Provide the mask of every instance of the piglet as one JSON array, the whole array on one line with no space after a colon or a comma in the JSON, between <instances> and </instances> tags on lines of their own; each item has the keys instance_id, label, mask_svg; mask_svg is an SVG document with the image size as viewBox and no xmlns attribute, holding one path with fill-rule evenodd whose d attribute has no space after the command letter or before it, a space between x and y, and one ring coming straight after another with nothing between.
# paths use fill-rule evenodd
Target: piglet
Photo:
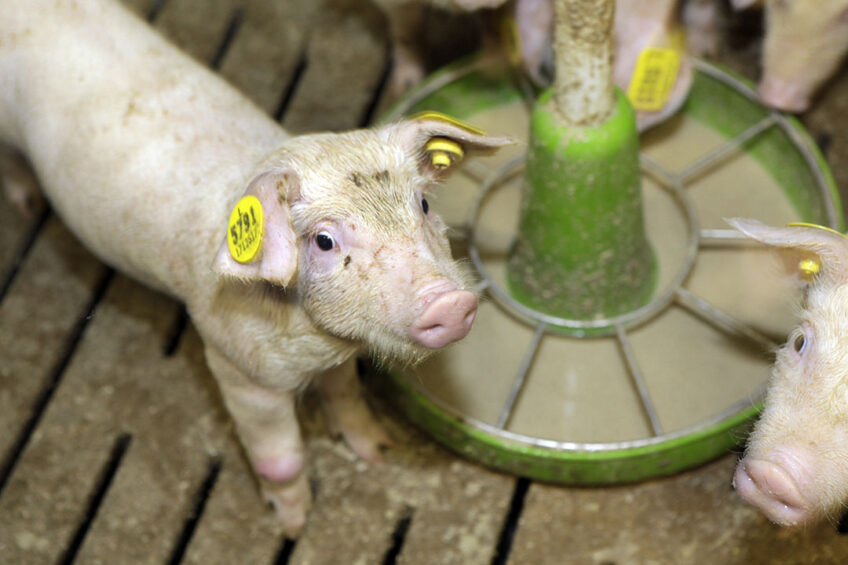
<instances>
[{"instance_id":1,"label":"piglet","mask_svg":"<svg viewBox=\"0 0 848 565\"><path fill-rule=\"evenodd\" d=\"M630 84L639 56L646 47L674 47L679 53L679 67L671 93L661 110L637 110L637 124L640 130L645 130L665 120L676 112L686 100L694 75L691 56L712 55L718 50L717 0L646 0L642 1L620 1L616 3L614 28L614 79L616 86L626 91ZM468 11L500 7L506 0L372 0L387 14L394 57L392 88L395 95L401 94L419 82L424 77L424 63L414 44L421 27L423 10L427 4L455 10ZM549 86L553 77L553 0L516 0L503 10L514 23L514 37L508 41L516 44L514 57L524 73L539 87ZM688 31L688 41L683 27Z\"/></svg>"},{"instance_id":2,"label":"piglet","mask_svg":"<svg viewBox=\"0 0 848 565\"><path fill-rule=\"evenodd\" d=\"M666 120L680 109L686 100L694 78L694 72L691 58L687 49L680 9L680 0L648 0L639 2L620 1L616 3L614 40L614 83L620 88L627 91L633 77L637 62L645 48L654 47L675 49L679 55L679 67L667 100L660 110L637 109L636 115L638 130L643 131Z\"/></svg>"},{"instance_id":3,"label":"piglet","mask_svg":"<svg viewBox=\"0 0 848 565\"><path fill-rule=\"evenodd\" d=\"M773 246L799 251L807 266L808 285L801 314L801 325L791 333L786 344L779 349L766 396L764 410L749 439L744 458L738 464L734 478L735 488L742 498L756 507L777 524L791 526L806 524L825 517L838 519L848 499L848 345L848 237L825 228L808 226L770 227L753 220L736 219L729 222L749 237Z\"/></svg>"},{"instance_id":4,"label":"piglet","mask_svg":"<svg viewBox=\"0 0 848 565\"><path fill-rule=\"evenodd\" d=\"M118 3L107 0L0 0L0 140L27 155L53 208L81 240L103 260L136 279L184 301L204 344L206 358L266 498L273 504L288 534L299 533L311 500L294 403L297 392L314 380L332 426L363 459L376 462L388 438L360 398L353 357L364 348L383 361L413 362L466 335L475 316L478 298L469 289L469 275L451 258L444 223L428 208L428 192L467 154L490 151L512 140L492 137L437 115L366 130L292 137L235 89L176 49Z\"/></svg>"},{"instance_id":5,"label":"piglet","mask_svg":"<svg viewBox=\"0 0 848 565\"><path fill-rule=\"evenodd\" d=\"M781 110L800 113L809 109L814 95L837 70L848 52L848 0L765 0L765 22L766 28L762 60L762 75L758 87L758 93L763 103Z\"/></svg>"},{"instance_id":6,"label":"piglet","mask_svg":"<svg viewBox=\"0 0 848 565\"><path fill-rule=\"evenodd\" d=\"M392 95L399 96L420 82L425 76L425 61L419 45L426 11L429 6L449 13L473 12L478 10L498 8L508 0L370 0L386 15L392 52L393 67L389 82Z\"/></svg>"}]
</instances>

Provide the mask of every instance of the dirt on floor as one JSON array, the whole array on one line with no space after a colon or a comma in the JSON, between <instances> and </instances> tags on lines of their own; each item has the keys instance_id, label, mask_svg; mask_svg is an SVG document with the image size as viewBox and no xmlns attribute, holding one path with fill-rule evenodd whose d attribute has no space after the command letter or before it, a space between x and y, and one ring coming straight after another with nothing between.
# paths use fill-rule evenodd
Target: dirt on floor
<instances>
[{"instance_id":1,"label":"dirt on floor","mask_svg":"<svg viewBox=\"0 0 848 565\"><path fill-rule=\"evenodd\" d=\"M740 501L729 484L737 453L672 477L612 488L571 488L523 480L481 467L451 453L414 429L394 407L372 397L373 408L396 441L382 465L366 465L329 435L314 398L307 393L300 407L316 501L301 539L285 540L270 511L263 504L203 359L202 344L190 324L181 332L182 306L102 266L52 214L44 222L19 217L5 201L0 206L0 272L4 281L0 314L0 564L102 563L483 564L755 564L842 563L848 561L848 539L828 522L799 531L778 528ZM363 126L390 102L380 90L389 68L386 21L372 4L356 0L135 0L125 2L195 57L226 77L293 133ZM848 207L848 70L843 66L802 121L821 146ZM727 13L719 62L754 80L758 77L762 27L756 15L732 16ZM421 40L431 48L432 69L482 44L482 23L433 11L429 21L450 24Z\"/></svg>"}]
</instances>

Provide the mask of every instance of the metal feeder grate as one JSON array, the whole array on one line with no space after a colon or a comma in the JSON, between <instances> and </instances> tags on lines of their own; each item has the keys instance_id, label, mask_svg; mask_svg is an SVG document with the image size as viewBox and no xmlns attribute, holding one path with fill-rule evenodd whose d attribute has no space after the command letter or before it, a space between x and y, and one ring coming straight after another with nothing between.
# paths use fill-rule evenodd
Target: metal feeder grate
<instances>
[{"instance_id":1,"label":"metal feeder grate","mask_svg":"<svg viewBox=\"0 0 848 565\"><path fill-rule=\"evenodd\" d=\"M745 238L732 229L703 229L688 189L691 184L721 166L760 139L778 130L807 167L813 186L797 188L805 193L794 211L808 220L842 228L834 184L817 149L794 118L760 108L755 93L748 84L703 61L696 61L699 82L732 90L732 96L745 101L763 115L674 172L643 152L640 156L643 178L652 178L673 201L677 212L685 223L685 255L646 305L615 317L587 320L564 319L532 309L511 296L505 285L491 270L480 248L480 219L489 199L523 171L524 156L516 157L490 173L491 166L471 161L461 174L479 186L466 221L455 228L480 278L479 288L508 318L519 319L533 334L509 380L510 384L495 418L481 418L432 390L427 376L392 373L387 390L413 420L453 450L497 468L538 479L580 484L628 482L679 471L710 459L742 441L760 407L765 387L764 380L756 392L736 401L705 420L673 430L664 426L644 373L635 355L630 333L652 323L673 307L678 307L732 339L748 342L760 352L764 368L781 338L709 302L684 286L696 266L700 252L711 249L753 249ZM510 429L517 403L534 376L534 361L547 339L564 334L594 342L611 339L615 342L648 431L647 437L617 441L571 441L566 438L543 437ZM508 96L493 63L478 60L442 71L394 108L386 120L426 108L452 113L451 96L459 96L458 117L474 121L474 111L523 96L532 107L531 89L516 85ZM453 375L449 360L441 363L446 381ZM507 71L502 71L502 80L508 82ZM475 108L474 97L483 101ZM693 87L693 96L703 96ZM494 123L492 129L502 133Z\"/></svg>"}]
</instances>

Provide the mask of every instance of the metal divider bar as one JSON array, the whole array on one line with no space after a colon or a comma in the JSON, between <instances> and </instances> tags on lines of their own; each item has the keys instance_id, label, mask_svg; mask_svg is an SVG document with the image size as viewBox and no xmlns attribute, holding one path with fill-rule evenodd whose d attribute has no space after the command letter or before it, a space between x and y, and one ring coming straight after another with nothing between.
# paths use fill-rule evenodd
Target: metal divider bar
<instances>
[{"instance_id":1,"label":"metal divider bar","mask_svg":"<svg viewBox=\"0 0 848 565\"><path fill-rule=\"evenodd\" d=\"M523 359L507 400L501 412L496 425L498 429L504 429L511 417L515 402L523 387L528 372L540 344L542 338L547 328L547 324L543 322L538 324L533 337Z\"/></svg>"},{"instance_id":2,"label":"metal divider bar","mask_svg":"<svg viewBox=\"0 0 848 565\"><path fill-rule=\"evenodd\" d=\"M479 294L483 292L489 288L491 284L490 280L484 278L472 286L471 290L477 294Z\"/></svg>"},{"instance_id":3,"label":"metal divider bar","mask_svg":"<svg viewBox=\"0 0 848 565\"><path fill-rule=\"evenodd\" d=\"M648 391L647 386L641 371L639 368L629 340L624 329L621 325L616 325L616 334L627 369L640 400L644 412L648 419L652 432L654 436L659 436L663 434L663 430L657 413Z\"/></svg>"},{"instance_id":4,"label":"metal divider bar","mask_svg":"<svg viewBox=\"0 0 848 565\"><path fill-rule=\"evenodd\" d=\"M776 114L772 113L762 120L754 124L735 137L727 140L683 170L676 176L684 183L716 164L728 156L738 151L739 147L747 141L766 130L777 123L777 118Z\"/></svg>"},{"instance_id":5,"label":"metal divider bar","mask_svg":"<svg viewBox=\"0 0 848 565\"><path fill-rule=\"evenodd\" d=\"M724 229L702 229L700 232L700 247L763 247L763 244L755 241L734 229L728 228Z\"/></svg>"},{"instance_id":6,"label":"metal divider bar","mask_svg":"<svg viewBox=\"0 0 848 565\"><path fill-rule=\"evenodd\" d=\"M472 181L478 184L478 185L482 183L490 173L489 167L478 159L470 159L459 169L458 173L467 177Z\"/></svg>"},{"instance_id":7,"label":"metal divider bar","mask_svg":"<svg viewBox=\"0 0 848 565\"><path fill-rule=\"evenodd\" d=\"M640 152L639 158L642 171L654 177L661 184L662 188L667 190L673 187L677 181L675 174L666 170L657 162L643 152Z\"/></svg>"},{"instance_id":8,"label":"metal divider bar","mask_svg":"<svg viewBox=\"0 0 848 565\"><path fill-rule=\"evenodd\" d=\"M676 295L677 302L692 313L702 317L715 326L719 330L731 335L744 337L758 344L766 351L771 351L779 345L771 339L736 318L729 315L681 287L677 290Z\"/></svg>"}]
</instances>

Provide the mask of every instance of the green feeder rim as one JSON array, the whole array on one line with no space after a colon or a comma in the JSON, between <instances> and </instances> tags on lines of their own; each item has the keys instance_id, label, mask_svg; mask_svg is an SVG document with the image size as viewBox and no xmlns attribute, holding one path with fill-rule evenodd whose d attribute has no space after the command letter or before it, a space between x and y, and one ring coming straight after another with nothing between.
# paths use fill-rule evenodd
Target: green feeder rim
<instances>
[{"instance_id":1,"label":"green feeder rim","mask_svg":"<svg viewBox=\"0 0 848 565\"><path fill-rule=\"evenodd\" d=\"M627 483L678 472L714 458L743 442L762 406L766 385L693 425L636 439L596 443L585 443L532 437L508 430L501 420L496 426L463 413L426 390L421 383L392 370L383 379L368 379L371 387L386 394L407 417L451 450L487 466L530 478L574 485L595 485ZM711 156L718 161L741 147L768 171L803 220L824 224L844 232L845 225L836 184L819 149L797 118L761 107L750 81L710 63L695 59L696 77L690 98L680 111L720 133L728 141ZM391 121L413 111L433 109L473 123L473 114L495 106L527 99L509 79L512 72L502 66L493 70L491 62L476 56L455 63L439 71L390 109L381 121ZM517 318L535 320L537 331L557 326L534 317L532 313ZM692 207L683 194L677 205L688 217ZM642 321L623 319L617 325L628 326ZM689 220L691 232L697 232L697 218ZM491 175L503 175L509 164ZM643 169L651 170L650 161L643 161ZM482 193L472 207L478 208ZM786 156L786 148L791 148L793 154Z\"/></svg>"},{"instance_id":2,"label":"green feeder rim","mask_svg":"<svg viewBox=\"0 0 848 565\"><path fill-rule=\"evenodd\" d=\"M716 457L739 445L747 435L761 409L765 387L757 395L760 400L753 406L749 400L741 401L702 424L653 438L603 443L566 442L533 437L511 432L461 414L413 385L401 375L390 371L388 379L369 378L369 385L384 394L398 410L441 443L458 454L495 469L534 479L572 485L624 484L676 473Z\"/></svg>"}]
</instances>

